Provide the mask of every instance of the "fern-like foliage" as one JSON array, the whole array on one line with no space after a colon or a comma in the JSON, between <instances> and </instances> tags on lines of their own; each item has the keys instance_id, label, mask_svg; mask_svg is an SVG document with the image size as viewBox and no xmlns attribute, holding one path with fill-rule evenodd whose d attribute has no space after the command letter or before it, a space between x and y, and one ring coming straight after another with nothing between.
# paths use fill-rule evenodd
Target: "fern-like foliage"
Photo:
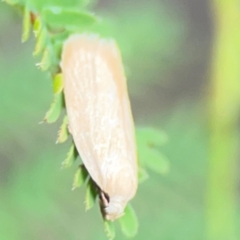
<instances>
[{"instance_id":1,"label":"fern-like foliage","mask_svg":"<svg viewBox=\"0 0 240 240\"><path fill-rule=\"evenodd\" d=\"M40 62L36 64L41 70L50 73L53 85L53 101L42 122L54 123L60 116L65 107L64 100L63 83L60 66L62 46L66 38L73 33L85 31L89 27L99 22L99 18L93 14L86 10L86 6L92 2L89 0L75 0L61 1L53 0L49 1L45 0L4 0L22 13L23 21L22 42L26 42L29 38L32 31L35 38L35 48L33 51L33 55L40 58ZM169 164L165 157L160 153L158 148L165 143L167 139L164 133L156 129L143 127L145 128L136 128L136 136L138 149L139 163L139 184L148 178L147 168L161 174L167 173L169 169ZM86 210L91 209L95 203L98 196L98 191L97 187L89 175L86 169L80 159L73 142L62 164L62 168L66 168L71 167L79 158L80 164L75 173L73 183L72 190L85 185L86 189L85 202ZM132 207L128 204L125 210L125 214L118 221L124 234L128 237L134 237L138 230L138 219ZM57 137L57 143L63 143L70 137L67 118L66 114L63 118ZM104 226L106 234L109 239L113 239L115 235L114 223L108 221L104 219Z\"/></svg>"}]
</instances>

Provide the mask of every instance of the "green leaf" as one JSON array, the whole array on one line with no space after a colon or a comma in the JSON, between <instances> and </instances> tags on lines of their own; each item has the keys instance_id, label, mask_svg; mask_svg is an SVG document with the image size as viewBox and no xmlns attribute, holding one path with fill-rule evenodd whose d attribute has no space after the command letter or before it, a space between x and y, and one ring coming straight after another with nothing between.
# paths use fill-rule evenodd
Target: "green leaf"
<instances>
[{"instance_id":1,"label":"green leaf","mask_svg":"<svg viewBox=\"0 0 240 240\"><path fill-rule=\"evenodd\" d=\"M54 27L58 27L63 28L74 31L81 30L82 27L87 25L91 25L95 23L96 21L96 17L92 14L85 12L78 11L75 9L68 9L59 7L55 6L57 7L53 7L45 8L42 13L44 19L45 19L46 23Z\"/></svg>"},{"instance_id":2,"label":"green leaf","mask_svg":"<svg viewBox=\"0 0 240 240\"><path fill-rule=\"evenodd\" d=\"M35 21L34 19L33 30L34 34L36 38L38 38L40 33L42 30L42 23L39 17L36 17Z\"/></svg>"},{"instance_id":3,"label":"green leaf","mask_svg":"<svg viewBox=\"0 0 240 240\"><path fill-rule=\"evenodd\" d=\"M92 179L90 178L87 184L86 190L85 201L85 205L86 211L90 209L94 206L96 200L97 194L98 196L96 186Z\"/></svg>"},{"instance_id":4,"label":"green leaf","mask_svg":"<svg viewBox=\"0 0 240 240\"><path fill-rule=\"evenodd\" d=\"M53 123L54 122L59 118L61 111L63 107L63 95L62 93L60 94L56 94L54 95L54 99L50 107L50 108L46 114L44 118L44 121L49 123Z\"/></svg>"},{"instance_id":5,"label":"green leaf","mask_svg":"<svg viewBox=\"0 0 240 240\"><path fill-rule=\"evenodd\" d=\"M136 135L137 143L140 144L145 144L151 146L160 146L166 143L167 141L167 137L166 133L163 132L153 128L148 127L145 127L141 128L137 128L136 131Z\"/></svg>"},{"instance_id":6,"label":"green leaf","mask_svg":"<svg viewBox=\"0 0 240 240\"><path fill-rule=\"evenodd\" d=\"M43 50L46 46L47 37L46 32L44 29L42 29L37 37L36 42L35 48L33 54L35 56L39 55Z\"/></svg>"},{"instance_id":7,"label":"green leaf","mask_svg":"<svg viewBox=\"0 0 240 240\"><path fill-rule=\"evenodd\" d=\"M170 165L169 167L169 162L164 155L163 155L156 149L142 146L142 147L140 146L138 150L139 154L139 159L142 164L147 167L153 171L154 171L161 174L167 174L169 171Z\"/></svg>"},{"instance_id":8,"label":"green leaf","mask_svg":"<svg viewBox=\"0 0 240 240\"><path fill-rule=\"evenodd\" d=\"M43 55L40 63L36 64L36 66L37 66L43 71L44 71L48 70L51 65L51 58L50 54L49 49L46 48L43 53Z\"/></svg>"},{"instance_id":9,"label":"green leaf","mask_svg":"<svg viewBox=\"0 0 240 240\"><path fill-rule=\"evenodd\" d=\"M3 3L5 1L7 4L12 5L18 4L20 1L19 0L3 0Z\"/></svg>"},{"instance_id":10,"label":"green leaf","mask_svg":"<svg viewBox=\"0 0 240 240\"><path fill-rule=\"evenodd\" d=\"M137 234L139 225L138 224L138 220L134 210L131 206L132 205L128 204L125 209L125 213L119 220L119 221L121 228L122 232L128 237L133 237Z\"/></svg>"},{"instance_id":11,"label":"green leaf","mask_svg":"<svg viewBox=\"0 0 240 240\"><path fill-rule=\"evenodd\" d=\"M158 173L165 174L169 172L169 165L168 161L165 156L161 154L157 147L162 145L167 141L167 137L166 134L160 131L153 128L138 128L136 131L137 143L139 160L141 165L145 166L154 171Z\"/></svg>"},{"instance_id":12,"label":"green leaf","mask_svg":"<svg viewBox=\"0 0 240 240\"><path fill-rule=\"evenodd\" d=\"M56 94L62 92L63 88L63 78L61 73L57 73L59 74L56 74L53 80L53 90L54 94Z\"/></svg>"},{"instance_id":13,"label":"green leaf","mask_svg":"<svg viewBox=\"0 0 240 240\"><path fill-rule=\"evenodd\" d=\"M56 34L51 35L51 41L53 49L56 59L58 66L61 61L62 50L64 42L73 34L71 31L64 30L66 31L59 32Z\"/></svg>"},{"instance_id":14,"label":"green leaf","mask_svg":"<svg viewBox=\"0 0 240 240\"><path fill-rule=\"evenodd\" d=\"M58 132L58 135L56 143L61 143L65 142L68 138L69 134L68 127L68 119L67 114L63 119L63 121Z\"/></svg>"},{"instance_id":15,"label":"green leaf","mask_svg":"<svg viewBox=\"0 0 240 240\"><path fill-rule=\"evenodd\" d=\"M81 0L81 2L80 3L82 7L86 7L90 4L94 4L97 0Z\"/></svg>"},{"instance_id":16,"label":"green leaf","mask_svg":"<svg viewBox=\"0 0 240 240\"><path fill-rule=\"evenodd\" d=\"M63 43L66 39L66 38L62 40L58 40L54 42L53 47L54 51L59 62L61 61L61 56Z\"/></svg>"},{"instance_id":17,"label":"green leaf","mask_svg":"<svg viewBox=\"0 0 240 240\"><path fill-rule=\"evenodd\" d=\"M26 42L29 38L30 34L31 24L30 11L27 5L26 5L24 9L23 22L23 29L22 38L22 42Z\"/></svg>"},{"instance_id":18,"label":"green leaf","mask_svg":"<svg viewBox=\"0 0 240 240\"><path fill-rule=\"evenodd\" d=\"M111 240L115 238L115 230L114 223L106 220L104 220L104 229L108 239Z\"/></svg>"},{"instance_id":19,"label":"green leaf","mask_svg":"<svg viewBox=\"0 0 240 240\"><path fill-rule=\"evenodd\" d=\"M75 161L77 157L78 156L76 151L75 146L76 145L72 144L67 154L66 158L62 163L62 168L68 168L72 166L72 165Z\"/></svg>"},{"instance_id":20,"label":"green leaf","mask_svg":"<svg viewBox=\"0 0 240 240\"><path fill-rule=\"evenodd\" d=\"M85 167L83 166L85 165L80 165L74 176L74 180L73 184L72 189L73 190L82 186L85 182L88 177L89 176L87 171Z\"/></svg>"},{"instance_id":21,"label":"green leaf","mask_svg":"<svg viewBox=\"0 0 240 240\"><path fill-rule=\"evenodd\" d=\"M138 179L139 183L141 183L145 181L149 178L149 176L147 172L144 168L140 167L139 166L138 173Z\"/></svg>"}]
</instances>

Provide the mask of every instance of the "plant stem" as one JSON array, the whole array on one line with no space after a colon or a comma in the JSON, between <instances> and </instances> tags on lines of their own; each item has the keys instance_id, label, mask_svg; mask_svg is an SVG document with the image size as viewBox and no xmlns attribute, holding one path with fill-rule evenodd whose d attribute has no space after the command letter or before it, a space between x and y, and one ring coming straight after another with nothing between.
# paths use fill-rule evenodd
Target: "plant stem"
<instances>
[{"instance_id":1,"label":"plant stem","mask_svg":"<svg viewBox=\"0 0 240 240\"><path fill-rule=\"evenodd\" d=\"M212 94L210 104L211 109L210 122L210 159L208 172L207 209L207 240L233 240L237 239L236 234L236 218L235 220L236 208L235 195L237 190L236 185L236 175L238 148L237 124L240 102L240 6L238 0L213 0L213 11L215 19L215 38L213 46L212 85Z\"/></svg>"}]
</instances>

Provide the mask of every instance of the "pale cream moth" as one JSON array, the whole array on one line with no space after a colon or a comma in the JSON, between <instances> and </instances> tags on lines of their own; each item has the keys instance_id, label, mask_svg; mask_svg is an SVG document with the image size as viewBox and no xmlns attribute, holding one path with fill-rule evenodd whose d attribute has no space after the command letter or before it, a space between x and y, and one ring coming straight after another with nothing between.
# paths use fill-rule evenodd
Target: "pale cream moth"
<instances>
[{"instance_id":1,"label":"pale cream moth","mask_svg":"<svg viewBox=\"0 0 240 240\"><path fill-rule=\"evenodd\" d=\"M107 220L114 220L119 217L124 213L124 209L129 200L133 198L136 192L138 183L137 178L138 169L134 125L130 104L125 76L122 64L120 53L117 46L113 40L108 40L102 39L95 35L83 34L75 34L68 39L64 44L62 54L61 67L63 76L65 101L69 124L70 131L72 135L74 142L83 162L91 177L101 190L100 198L102 199L104 215Z\"/></svg>"}]
</instances>

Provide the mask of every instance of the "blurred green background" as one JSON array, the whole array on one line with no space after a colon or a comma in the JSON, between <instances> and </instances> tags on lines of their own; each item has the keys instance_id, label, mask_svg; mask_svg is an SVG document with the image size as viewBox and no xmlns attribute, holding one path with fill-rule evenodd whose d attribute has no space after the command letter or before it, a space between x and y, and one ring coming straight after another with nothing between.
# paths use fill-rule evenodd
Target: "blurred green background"
<instances>
[{"instance_id":1,"label":"blurred green background","mask_svg":"<svg viewBox=\"0 0 240 240\"><path fill-rule=\"evenodd\" d=\"M164 176L150 172L150 179L141 185L135 198L133 204L139 218L140 226L139 232L135 239L166 240L190 240L219 239L225 240L240 239L234 225L239 226L239 160L238 151L239 143L237 135L238 131L237 115L239 110L238 105L240 101L237 97L228 98L229 95L240 96L237 83L240 79L239 71L240 65L239 36L230 33L231 29L240 29L238 14L240 10L233 5L239 2L231 0L232 6L224 6L224 0L219 1L219 10L215 7L218 1L196 0L144 0L120 1L100 0L92 5L92 10L104 20L99 31L104 35L114 37L120 46L128 79L129 89L136 126L153 126L166 132L169 140L160 150L168 157L171 168L170 172ZM51 125L38 123L43 119L52 99L52 85L50 77L44 72L39 71L34 64L40 60L32 57L34 42L33 36L26 44L21 44L21 36L22 20L20 15L5 3L1 2L0 7L0 142L0 240L77 240L81 239L96 240L106 239L98 206L86 213L84 209L84 191L80 189L71 192L73 176L77 165L67 170L61 171L61 164L71 143L55 145L57 131L61 122ZM215 153L228 144L233 147L225 150L236 153L231 159L222 160ZM225 23L229 32L224 33L221 23L217 25L219 18L224 20L226 10L233 22ZM219 202L215 199L227 194L219 192L217 187L227 189L231 187L230 198ZM117 240L126 239L118 229ZM218 101L219 92L225 96L222 101ZM225 56L229 56L228 64L219 60L223 58L227 60ZM218 49L226 49L225 54L218 54ZM211 211L215 206L220 216ZM223 111L218 118L218 108ZM215 48L223 41L223 47ZM229 229L226 225L222 219L229 223ZM234 106L232 111L227 111L230 107ZM217 134L223 130L225 134ZM219 156L227 156L220 152ZM227 182L227 187L221 184Z\"/></svg>"}]
</instances>

